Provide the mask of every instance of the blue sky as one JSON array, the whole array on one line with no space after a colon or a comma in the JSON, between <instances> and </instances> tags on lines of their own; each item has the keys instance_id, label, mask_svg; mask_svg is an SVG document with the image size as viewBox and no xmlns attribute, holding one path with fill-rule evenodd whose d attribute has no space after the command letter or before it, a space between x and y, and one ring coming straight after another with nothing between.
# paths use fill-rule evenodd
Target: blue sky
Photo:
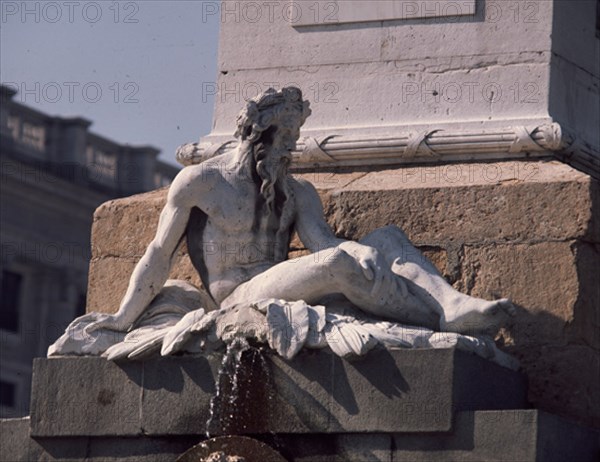
<instances>
[{"instance_id":1,"label":"blue sky","mask_svg":"<svg viewBox=\"0 0 600 462\"><path fill-rule=\"evenodd\" d=\"M196 141L211 131L214 98L202 94L202 83L215 81L217 74L217 59L219 16L206 14L219 2L187 1L75 1L71 2L11 1L1 0L0 4L2 15L0 22L0 82L21 88L17 101L53 115L67 116L80 115L92 121L91 131L119 142L137 145L150 144L162 150L161 159L174 163L174 150L179 144Z\"/></svg>"}]
</instances>

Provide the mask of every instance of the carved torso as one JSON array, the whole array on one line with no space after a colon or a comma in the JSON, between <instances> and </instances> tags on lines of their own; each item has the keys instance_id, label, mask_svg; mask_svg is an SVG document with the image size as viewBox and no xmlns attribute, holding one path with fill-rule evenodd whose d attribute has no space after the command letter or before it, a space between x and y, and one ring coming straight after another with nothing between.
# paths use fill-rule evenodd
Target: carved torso
<instances>
[{"instance_id":1,"label":"carved torso","mask_svg":"<svg viewBox=\"0 0 600 462\"><path fill-rule=\"evenodd\" d=\"M187 233L188 246L192 260L212 295L218 303L242 283L280 262L286 259L295 213L295 202L292 195L285 201L281 209L268 214L260 191L260 187L247 172L236 168L208 168L203 174L210 178L211 188L204 188L197 200L196 209L190 218ZM287 178L282 181L293 181Z\"/></svg>"}]
</instances>

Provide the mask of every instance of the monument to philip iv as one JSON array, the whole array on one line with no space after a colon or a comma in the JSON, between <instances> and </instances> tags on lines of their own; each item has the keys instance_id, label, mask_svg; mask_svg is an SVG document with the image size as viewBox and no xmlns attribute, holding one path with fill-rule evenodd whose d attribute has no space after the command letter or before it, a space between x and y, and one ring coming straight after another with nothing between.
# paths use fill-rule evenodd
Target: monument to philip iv
<instances>
[{"instance_id":1,"label":"monument to philip iv","mask_svg":"<svg viewBox=\"0 0 600 462\"><path fill-rule=\"evenodd\" d=\"M341 356L362 355L379 343L387 346L428 347L456 345L514 369L517 363L496 348L492 338L515 309L507 298L491 302L465 295L454 289L396 226L390 226L373 232L359 242L337 238L325 220L319 196L311 183L288 175L291 154L310 110L298 87L286 87L279 91L269 89L250 101L237 117L238 148L182 170L171 185L166 205L161 214L157 233L133 272L127 292L116 315L92 312L75 320L60 339L49 348L49 356L73 354L101 354L111 359L147 357L153 353L201 352L219 349L219 339L228 344L239 338L268 343L287 359L292 359L304 345L310 348L328 347ZM183 281L166 281L179 244L184 238L205 289L203 293ZM294 231L312 254L288 260L289 243ZM236 249L235 253L223 254L223 249ZM123 337L112 335L108 331L123 332ZM467 335L485 334L489 337L474 338Z\"/></svg>"},{"instance_id":2,"label":"monument to philip iv","mask_svg":"<svg viewBox=\"0 0 600 462\"><path fill-rule=\"evenodd\" d=\"M103 204L95 212L86 315L72 322L43 358L35 360L30 419L1 422L2 457L14 460L273 461L598 460L600 453L600 302L596 275L600 273L600 175L598 30L595 1L385 1L345 1L283 2L207 1L204 15L220 15L219 79L202 86L216 97L213 131L195 143L183 145L176 155L184 167L170 188Z\"/></svg>"}]
</instances>

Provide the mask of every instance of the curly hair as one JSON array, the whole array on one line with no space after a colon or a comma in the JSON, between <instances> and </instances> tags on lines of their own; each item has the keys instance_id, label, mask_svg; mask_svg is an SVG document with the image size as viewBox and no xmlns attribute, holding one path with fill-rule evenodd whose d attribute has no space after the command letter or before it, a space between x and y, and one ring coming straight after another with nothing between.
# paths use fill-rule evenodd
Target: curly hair
<instances>
[{"instance_id":1,"label":"curly hair","mask_svg":"<svg viewBox=\"0 0 600 462\"><path fill-rule=\"evenodd\" d=\"M280 91L270 88L249 101L246 106L239 114L236 121L237 129L234 136L243 140L247 140L251 142L255 142L260 138L261 134L276 122L282 118L284 113L289 109L293 110L300 119L300 127L311 113L309 102L302 99L302 93L300 89L296 87L284 87Z\"/></svg>"}]
</instances>

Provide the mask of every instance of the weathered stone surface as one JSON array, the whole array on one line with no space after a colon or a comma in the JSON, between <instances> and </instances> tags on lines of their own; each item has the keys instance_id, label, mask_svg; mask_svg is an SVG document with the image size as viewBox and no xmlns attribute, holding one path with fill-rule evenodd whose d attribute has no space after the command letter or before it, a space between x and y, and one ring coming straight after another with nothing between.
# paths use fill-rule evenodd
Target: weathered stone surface
<instances>
[{"instance_id":1,"label":"weathered stone surface","mask_svg":"<svg viewBox=\"0 0 600 462\"><path fill-rule=\"evenodd\" d=\"M415 244L507 242L525 242L533 240L563 240L567 238L585 238L594 242L600 242L600 234L589 226L592 216L592 182L588 176L558 162L505 162L484 164L455 164L431 167L401 168L370 173L342 188L329 191L326 212L336 232L349 238L357 239L382 226L395 223L404 230ZM558 211L556 204L566 204Z\"/></svg>"},{"instance_id":2,"label":"weathered stone surface","mask_svg":"<svg viewBox=\"0 0 600 462\"><path fill-rule=\"evenodd\" d=\"M42 451L30 437L29 433L30 419L28 418L10 419L0 419L0 461L7 461L16 462L25 461L38 460Z\"/></svg>"},{"instance_id":3,"label":"weathered stone surface","mask_svg":"<svg viewBox=\"0 0 600 462\"><path fill-rule=\"evenodd\" d=\"M600 440L598 432L577 425L552 415L536 410L504 410L500 411L463 411L456 414L452 432L442 433L359 433L301 434L253 435L279 452L289 461L298 462L387 462L393 460L412 462L421 461L426 462L456 460L476 462L487 461L559 462L570 460L581 462L596 461L600 455ZM167 437L140 436L135 438L79 437L29 438L29 419L0 420L0 461L23 461L40 460L57 461L88 460L92 462L124 461L139 462L170 462L204 439L204 435L190 436L171 435Z\"/></svg>"},{"instance_id":4,"label":"weathered stone surface","mask_svg":"<svg viewBox=\"0 0 600 462\"><path fill-rule=\"evenodd\" d=\"M454 412L459 410L520 408L526 406L524 381L521 375L469 354L452 349L374 350L362 360L347 362L326 351L301 352L294 360L287 361L275 355L261 355L250 349L243 357L241 365L228 364L219 377L222 355L202 357L170 358L119 365L98 357L47 359L37 359L34 364L31 427L33 437L201 435L209 429L212 434L313 433L363 432L366 428L371 432L388 432L451 431ZM217 392L217 377L220 381L220 391L211 410L211 400Z\"/></svg>"},{"instance_id":5,"label":"weathered stone surface","mask_svg":"<svg viewBox=\"0 0 600 462\"><path fill-rule=\"evenodd\" d=\"M97 209L94 215L92 233L92 258L112 256L121 257L141 257L147 246L154 236L158 222L160 213L166 202L168 188L163 188L147 193L135 195L125 198L106 202Z\"/></svg>"},{"instance_id":6,"label":"weathered stone surface","mask_svg":"<svg viewBox=\"0 0 600 462\"><path fill-rule=\"evenodd\" d=\"M322 435L312 434L278 435L276 439L268 439L273 444L278 444L280 452L290 461L297 462L391 462L393 453L392 449L394 434L370 433L349 433L347 434L336 434Z\"/></svg>"},{"instance_id":7,"label":"weathered stone surface","mask_svg":"<svg viewBox=\"0 0 600 462\"><path fill-rule=\"evenodd\" d=\"M456 416L453 432L424 434L388 433L361 433L322 435L279 435L272 440L278 442L282 454L295 462L401 461L412 462L456 461L477 462L489 461L560 462L567 460L586 462L595 461L600 454L600 443L598 433L552 415L535 410L492 411L459 412Z\"/></svg>"},{"instance_id":8,"label":"weathered stone surface","mask_svg":"<svg viewBox=\"0 0 600 462\"><path fill-rule=\"evenodd\" d=\"M207 356L209 357L179 358L175 360L168 358L144 362L144 392L141 403L142 422L144 434L151 435L168 434L172 435L183 434L192 434L202 435L206 433L208 423L211 415L210 403L217 390L216 383L222 358L218 356Z\"/></svg>"},{"instance_id":9,"label":"weathered stone surface","mask_svg":"<svg viewBox=\"0 0 600 462\"><path fill-rule=\"evenodd\" d=\"M597 350L584 345L531 344L527 346L517 346L508 349L521 360L523 371L528 375L529 390L528 397L533 406L564 416L586 416L586 419L580 418L580 420L596 427L600 426L600 420L598 416L598 404L600 400L600 356Z\"/></svg>"},{"instance_id":10,"label":"weathered stone surface","mask_svg":"<svg viewBox=\"0 0 600 462\"><path fill-rule=\"evenodd\" d=\"M494 297L501 294L512 299L519 307L517 316L506 331L512 332L511 341L523 346L533 343L556 343L563 335L565 326L574 322L574 311L580 291L577 270L577 262L573 251L574 241L518 244L504 244L463 247L462 271L461 280L456 283L458 289L479 297Z\"/></svg>"},{"instance_id":11,"label":"weathered stone surface","mask_svg":"<svg viewBox=\"0 0 600 462\"><path fill-rule=\"evenodd\" d=\"M511 297L518 307L517 315L502 332L501 339L508 351L518 357L525 372L529 378L529 399L535 406L566 416L587 416L582 421L596 426L600 424L598 405L600 401L600 317L598 283L590 280L600 274L600 260L594 245L573 241L474 247L465 245L462 278L456 287L479 297L493 297L499 294Z\"/></svg>"},{"instance_id":12,"label":"weathered stone surface","mask_svg":"<svg viewBox=\"0 0 600 462\"><path fill-rule=\"evenodd\" d=\"M91 259L88 280L87 302L86 311L91 312L95 311L109 313L114 313L118 310L121 301L126 291L129 280L137 262L137 259L127 258L120 258L109 256L97 259Z\"/></svg>"},{"instance_id":13,"label":"weathered stone surface","mask_svg":"<svg viewBox=\"0 0 600 462\"><path fill-rule=\"evenodd\" d=\"M395 434L394 441L393 461L427 462L456 460L474 462L494 460L506 461L559 462L567 460L590 461L596 460L600 452L598 434L586 428L578 426L552 415L536 410L507 410L503 411L488 411L462 412L457 414L455 431L449 434L423 435Z\"/></svg>"},{"instance_id":14,"label":"weathered stone surface","mask_svg":"<svg viewBox=\"0 0 600 462\"><path fill-rule=\"evenodd\" d=\"M141 435L142 423L139 407L142 394L140 387L143 378L141 363L128 363L121 367L104 359L75 358L69 359L35 359L32 382L31 415L31 433L32 437L57 436L130 436Z\"/></svg>"},{"instance_id":15,"label":"weathered stone surface","mask_svg":"<svg viewBox=\"0 0 600 462\"><path fill-rule=\"evenodd\" d=\"M88 281L88 297L86 310L89 312L93 311L109 313L116 312L127 289L130 278L136 264L140 257L129 257L123 258L109 256L91 260ZM194 269L187 253L179 252L169 275L169 279L177 279L186 281L199 288L203 287L198 274Z\"/></svg>"},{"instance_id":16,"label":"weathered stone surface","mask_svg":"<svg viewBox=\"0 0 600 462\"><path fill-rule=\"evenodd\" d=\"M21 419L0 419L0 461L5 462L59 461L122 462L172 462L179 455L198 442L199 437L183 437L171 436L167 438L149 438L141 436L135 438L85 437L34 438L30 437L30 422L28 417Z\"/></svg>"}]
</instances>

